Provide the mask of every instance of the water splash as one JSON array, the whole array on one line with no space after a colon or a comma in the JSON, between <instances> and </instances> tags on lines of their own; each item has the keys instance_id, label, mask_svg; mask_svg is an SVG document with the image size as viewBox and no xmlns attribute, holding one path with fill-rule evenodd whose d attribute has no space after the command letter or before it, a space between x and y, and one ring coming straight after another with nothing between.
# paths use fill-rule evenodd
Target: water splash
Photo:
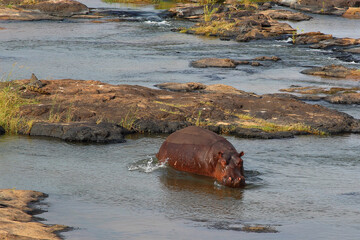
<instances>
[{"instance_id":1,"label":"water splash","mask_svg":"<svg viewBox=\"0 0 360 240\"><path fill-rule=\"evenodd\" d=\"M161 22L157 21L153 21L149 20L144 22L147 24L156 25L163 25L170 26L170 23L164 20L165 21L159 21Z\"/></svg>"},{"instance_id":2,"label":"water splash","mask_svg":"<svg viewBox=\"0 0 360 240\"><path fill-rule=\"evenodd\" d=\"M147 173L150 173L158 169L166 167L166 165L167 161L163 162L154 161L153 157L151 157L149 156L150 159L144 160L142 160L129 166L128 169L130 171L139 171Z\"/></svg>"}]
</instances>

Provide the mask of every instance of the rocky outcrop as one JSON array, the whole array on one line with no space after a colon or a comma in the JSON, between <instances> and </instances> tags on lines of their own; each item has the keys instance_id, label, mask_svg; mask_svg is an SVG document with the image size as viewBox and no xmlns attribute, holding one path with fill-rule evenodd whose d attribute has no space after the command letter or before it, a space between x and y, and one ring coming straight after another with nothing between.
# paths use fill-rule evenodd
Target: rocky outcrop
<instances>
[{"instance_id":1,"label":"rocky outcrop","mask_svg":"<svg viewBox=\"0 0 360 240\"><path fill-rule=\"evenodd\" d=\"M347 18L356 19L360 19L360 7L352 8L352 7L348 9L347 9L345 13L344 12L343 17Z\"/></svg>"},{"instance_id":2,"label":"rocky outcrop","mask_svg":"<svg viewBox=\"0 0 360 240\"><path fill-rule=\"evenodd\" d=\"M31 136L44 136L58 138L66 141L73 142L84 142L107 143L118 143L125 142L124 138L125 130L121 127L115 124L102 122L98 124L94 123L85 122L65 123L56 123L38 122L33 124L29 134Z\"/></svg>"},{"instance_id":3,"label":"rocky outcrop","mask_svg":"<svg viewBox=\"0 0 360 240\"><path fill-rule=\"evenodd\" d=\"M283 5L288 6L294 9L310 12L320 14L330 14L342 16L350 7L360 8L360 0L325 0L321 1L315 0L275 0L277 3Z\"/></svg>"},{"instance_id":4,"label":"rocky outcrop","mask_svg":"<svg viewBox=\"0 0 360 240\"><path fill-rule=\"evenodd\" d=\"M24 21L43 20L59 20L76 15L83 15L89 13L89 9L83 4L73 0L39 0L33 1L7 0L3 0L0 6L0 19L5 20L20 20Z\"/></svg>"},{"instance_id":5,"label":"rocky outcrop","mask_svg":"<svg viewBox=\"0 0 360 240\"><path fill-rule=\"evenodd\" d=\"M333 36L330 34L326 34L319 32L309 32L307 33L299 34L295 35L295 41L292 43L299 44L313 44L318 43L325 40L332 39L333 39Z\"/></svg>"},{"instance_id":6,"label":"rocky outcrop","mask_svg":"<svg viewBox=\"0 0 360 240\"><path fill-rule=\"evenodd\" d=\"M0 127L0 135L4 135L5 134L5 130L1 125Z\"/></svg>"},{"instance_id":7,"label":"rocky outcrop","mask_svg":"<svg viewBox=\"0 0 360 240\"><path fill-rule=\"evenodd\" d=\"M33 215L40 211L33 207L33 204L47 197L46 194L34 191L9 189L0 189L0 239L8 240L22 240L26 239L31 240L41 240L39 239L58 240L62 239L55 233L62 231L68 230L68 227L61 225L47 225L34 220ZM28 206L32 203L32 207Z\"/></svg>"},{"instance_id":8,"label":"rocky outcrop","mask_svg":"<svg viewBox=\"0 0 360 240\"><path fill-rule=\"evenodd\" d=\"M301 73L310 75L314 75L323 77L327 77L340 78L347 79L360 80L360 71L359 69L355 69L349 68L339 65L328 65L330 66L320 67L316 67L309 69L308 69L301 71Z\"/></svg>"},{"instance_id":9,"label":"rocky outcrop","mask_svg":"<svg viewBox=\"0 0 360 240\"><path fill-rule=\"evenodd\" d=\"M136 132L151 132L172 131L186 125L197 125L209 128L219 129L223 132L232 133L236 128L251 129L255 132L259 129L269 134L276 132L290 132L294 134L310 134L356 132L360 131L360 122L348 115L320 106L308 104L294 99L282 97L265 95L261 96L255 94L227 91L228 88L222 87L222 91L207 91L208 87L202 92L177 92L153 89L134 85L112 85L96 81L66 80L40 80L46 85L42 88L50 94L46 95L21 89L22 96L36 100L39 104L23 105L20 110L20 115L29 119L46 122L56 109L61 127L55 127L56 131L67 126L66 119L71 119L70 124L75 124L79 122L116 122L126 129ZM23 80L14 82L19 86L28 84L29 80ZM39 124L38 128L52 129L53 125L49 123L49 126ZM38 123L34 123L30 133L34 131ZM46 130L48 135L53 134L50 130Z\"/></svg>"},{"instance_id":10,"label":"rocky outcrop","mask_svg":"<svg viewBox=\"0 0 360 240\"><path fill-rule=\"evenodd\" d=\"M360 53L359 47L357 47L360 43L360 39L346 38L335 38L330 34L326 34L319 32L311 32L300 34L296 34L295 31L290 42L299 45L308 45L308 47L315 49L331 49L336 52L336 58L344 61L351 62L360 62L360 57L356 55Z\"/></svg>"},{"instance_id":11,"label":"rocky outcrop","mask_svg":"<svg viewBox=\"0 0 360 240\"><path fill-rule=\"evenodd\" d=\"M299 12L295 12L287 10L273 9L268 9L270 10L261 11L260 13L270 17L273 19L281 20L298 21L307 21L311 19L312 19L312 17L303 13Z\"/></svg>"},{"instance_id":12,"label":"rocky outcrop","mask_svg":"<svg viewBox=\"0 0 360 240\"><path fill-rule=\"evenodd\" d=\"M225 40L232 39L242 42L259 39L278 37L285 34L292 34L294 30L289 24L276 21L270 17L255 11L241 10L236 10L238 11L224 12L212 15L212 21L200 22L196 24L188 29L179 29L177 30L184 33L200 35L215 36Z\"/></svg>"}]
</instances>

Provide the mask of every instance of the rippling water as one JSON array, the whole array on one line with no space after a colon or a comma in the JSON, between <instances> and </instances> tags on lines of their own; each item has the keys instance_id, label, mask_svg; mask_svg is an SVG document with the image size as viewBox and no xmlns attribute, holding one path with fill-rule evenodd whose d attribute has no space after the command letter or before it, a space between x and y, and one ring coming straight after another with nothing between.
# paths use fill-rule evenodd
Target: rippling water
<instances>
[{"instance_id":1,"label":"rippling water","mask_svg":"<svg viewBox=\"0 0 360 240\"><path fill-rule=\"evenodd\" d=\"M221 187L211 179L178 172L158 164L155 155L166 136L134 137L123 144L99 145L70 144L50 139L0 136L0 188L32 189L48 193L50 197L46 200L48 212L41 215L50 222L74 226L75 230L63 234L68 239L220 239L356 239L360 234L360 135L346 135L329 137L306 136L288 140L251 140L228 137L237 149L245 151L245 166L248 185L245 189L232 189ZM116 4L110 5L94 0L84 2L91 7L109 7L142 12L139 22L110 22L99 24L84 20L25 22L1 21L0 27L6 27L0 33L0 52L1 72L5 74L13 68L12 78L29 78L33 71L41 79L61 78L92 79L115 84L137 84L151 87L155 84L168 81L179 82L197 81L208 84L221 83L231 85L243 90L259 93L272 93L290 85L313 86L359 86L359 82L327 80L298 73L307 66L339 64L355 67L360 65L341 62L331 52L291 46L284 41L258 41L247 43L228 42L172 32L172 28L190 24L186 22L154 20L158 11L149 6L133 10L125 5ZM284 59L278 63L267 63L262 67L239 66L235 69L195 69L189 67L189 62L203 57L228 57L238 59L248 59L263 55L276 55ZM354 30L355 21L325 16L316 16L313 20L294 25L307 31L319 30L340 37L360 37L359 32ZM258 224L266 225L276 229L279 233L246 233L239 230L244 226ZM334 105L322 102L320 103L360 118L358 106ZM329 28L329 19L333 24Z\"/></svg>"}]
</instances>

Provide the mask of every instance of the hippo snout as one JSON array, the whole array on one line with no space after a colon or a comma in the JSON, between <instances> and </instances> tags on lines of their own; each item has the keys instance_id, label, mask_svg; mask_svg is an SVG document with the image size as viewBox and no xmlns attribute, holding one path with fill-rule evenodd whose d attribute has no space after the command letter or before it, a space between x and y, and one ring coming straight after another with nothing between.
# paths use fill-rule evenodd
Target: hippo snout
<instances>
[{"instance_id":1,"label":"hippo snout","mask_svg":"<svg viewBox=\"0 0 360 240\"><path fill-rule=\"evenodd\" d=\"M223 185L230 187L236 188L240 187L245 186L245 180L244 176L239 176L241 177L224 177L222 181Z\"/></svg>"}]
</instances>

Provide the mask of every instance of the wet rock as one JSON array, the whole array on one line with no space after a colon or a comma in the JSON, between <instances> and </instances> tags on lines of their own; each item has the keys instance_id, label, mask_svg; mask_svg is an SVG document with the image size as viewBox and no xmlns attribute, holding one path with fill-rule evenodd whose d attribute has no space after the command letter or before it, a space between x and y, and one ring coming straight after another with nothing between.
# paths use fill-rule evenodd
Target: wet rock
<instances>
[{"instance_id":1,"label":"wet rock","mask_svg":"<svg viewBox=\"0 0 360 240\"><path fill-rule=\"evenodd\" d=\"M288 10L270 9L272 10L261 11L261 13L272 18L273 19L281 20L300 21L306 21L312 19L312 17L303 13L290 11Z\"/></svg>"},{"instance_id":2,"label":"wet rock","mask_svg":"<svg viewBox=\"0 0 360 240\"><path fill-rule=\"evenodd\" d=\"M311 45L310 48L317 49L325 49L338 46L343 47L349 46L358 45L360 44L360 39L346 38L329 38L329 39L321 41L316 44Z\"/></svg>"},{"instance_id":3,"label":"wet rock","mask_svg":"<svg viewBox=\"0 0 360 240\"><path fill-rule=\"evenodd\" d=\"M266 132L260 129L254 128L239 128L239 127L232 131L231 133L236 136L242 138L247 138L266 139L277 139L288 138L292 138L294 137L294 133L290 132Z\"/></svg>"},{"instance_id":4,"label":"wet rock","mask_svg":"<svg viewBox=\"0 0 360 240\"><path fill-rule=\"evenodd\" d=\"M0 127L0 135L4 135L5 134L5 130L1 125Z\"/></svg>"},{"instance_id":5,"label":"wet rock","mask_svg":"<svg viewBox=\"0 0 360 240\"><path fill-rule=\"evenodd\" d=\"M254 58L254 60L259 61L272 61L276 62L282 59L276 56L261 56L259 57Z\"/></svg>"},{"instance_id":6,"label":"wet rock","mask_svg":"<svg viewBox=\"0 0 360 240\"><path fill-rule=\"evenodd\" d=\"M327 101L334 104L360 104L360 93L358 92L354 93L342 93L331 96L328 96L324 99Z\"/></svg>"},{"instance_id":7,"label":"wet rock","mask_svg":"<svg viewBox=\"0 0 360 240\"><path fill-rule=\"evenodd\" d=\"M193 61L189 64L193 67L198 68L219 67L217 68L235 68L237 64L238 63L234 60L227 58L205 58L199 60Z\"/></svg>"},{"instance_id":8,"label":"wet rock","mask_svg":"<svg viewBox=\"0 0 360 240\"><path fill-rule=\"evenodd\" d=\"M333 39L333 36L330 34L326 34L319 32L307 32L309 33L297 34L295 37L295 44L311 44L318 43L324 40Z\"/></svg>"},{"instance_id":9,"label":"wet rock","mask_svg":"<svg viewBox=\"0 0 360 240\"><path fill-rule=\"evenodd\" d=\"M345 49L342 51L356 54L360 54L360 47L356 47L354 48Z\"/></svg>"},{"instance_id":10,"label":"wet rock","mask_svg":"<svg viewBox=\"0 0 360 240\"><path fill-rule=\"evenodd\" d=\"M248 232L263 233L277 233L278 231L274 228L270 226L256 225L254 226L246 226L242 227L242 231Z\"/></svg>"},{"instance_id":11,"label":"wet rock","mask_svg":"<svg viewBox=\"0 0 360 240\"><path fill-rule=\"evenodd\" d=\"M50 137L59 138L66 141L75 142L83 142L106 143L118 143L125 142L124 137L125 130L121 127L115 124L102 122L101 124L83 122L69 123L52 123L38 122L34 123L30 131L30 136L46 136Z\"/></svg>"},{"instance_id":12,"label":"wet rock","mask_svg":"<svg viewBox=\"0 0 360 240\"><path fill-rule=\"evenodd\" d=\"M19 240L32 240L39 239L58 240L62 239L56 234L59 232L69 230L68 227L61 225L47 225L34 220L33 215L41 211L41 210L35 208L34 204L47 197L46 194L39 192L26 190L6 189L0 189L0 239Z\"/></svg>"},{"instance_id":13,"label":"wet rock","mask_svg":"<svg viewBox=\"0 0 360 240\"><path fill-rule=\"evenodd\" d=\"M12 0L3 0L2 3L4 7L0 7L0 19L7 20L21 20L25 21L40 20L60 20L66 17L70 17L74 15L83 15L89 13L89 9L83 4L76 1L70 0L39 0L34 3L30 3L26 1ZM10 8L5 7L8 5L14 5L14 7Z\"/></svg>"},{"instance_id":14,"label":"wet rock","mask_svg":"<svg viewBox=\"0 0 360 240\"><path fill-rule=\"evenodd\" d=\"M357 69L348 68L340 65L328 65L330 66L320 67L316 67L309 69L308 69L301 71L301 73L310 75L314 75L324 77L344 78L349 79L360 80L360 71Z\"/></svg>"},{"instance_id":15,"label":"wet rock","mask_svg":"<svg viewBox=\"0 0 360 240\"><path fill-rule=\"evenodd\" d=\"M191 92L203 90L207 87L205 84L198 83L194 82L184 83L178 83L171 82L167 83L157 84L154 86L157 87L161 89L164 89L174 91L187 92Z\"/></svg>"},{"instance_id":16,"label":"wet rock","mask_svg":"<svg viewBox=\"0 0 360 240\"><path fill-rule=\"evenodd\" d=\"M154 120L145 120L144 119L137 121L135 124L138 131L138 132L143 133L152 133L150 134L164 133L169 134L186 127L191 125L191 123L183 121L184 122L173 122Z\"/></svg>"},{"instance_id":17,"label":"wet rock","mask_svg":"<svg viewBox=\"0 0 360 240\"><path fill-rule=\"evenodd\" d=\"M356 7L352 7L346 10L346 11L343 15L343 17L347 18L356 19L360 19L360 6Z\"/></svg>"}]
</instances>

